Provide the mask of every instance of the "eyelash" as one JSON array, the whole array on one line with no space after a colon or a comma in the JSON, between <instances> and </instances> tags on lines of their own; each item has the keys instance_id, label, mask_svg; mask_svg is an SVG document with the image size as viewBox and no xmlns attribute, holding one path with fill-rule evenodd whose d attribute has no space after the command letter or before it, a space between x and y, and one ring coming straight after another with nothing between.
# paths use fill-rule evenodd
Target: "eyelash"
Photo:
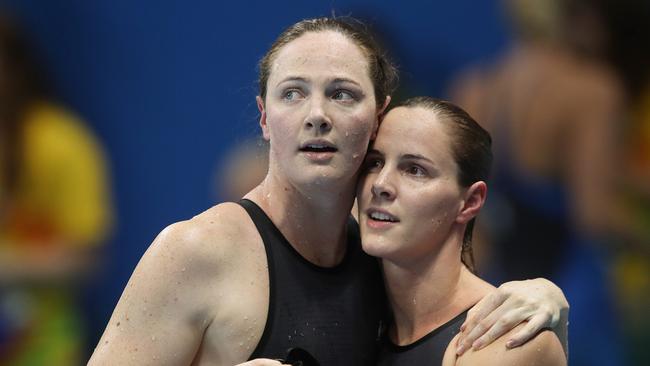
<instances>
[{"instance_id":1,"label":"eyelash","mask_svg":"<svg viewBox=\"0 0 650 366\"><path fill-rule=\"evenodd\" d=\"M427 175L427 170L417 165L409 165L405 170L406 173L417 177L423 177Z\"/></svg>"},{"instance_id":2,"label":"eyelash","mask_svg":"<svg viewBox=\"0 0 650 366\"><path fill-rule=\"evenodd\" d=\"M373 171L382 167L383 166L383 162L379 159L377 158L373 158L375 159L368 159L365 165L366 171Z\"/></svg>"},{"instance_id":3,"label":"eyelash","mask_svg":"<svg viewBox=\"0 0 650 366\"><path fill-rule=\"evenodd\" d=\"M287 90L283 93L282 98L283 99L287 101L291 101L295 100L295 96L294 98L290 98L289 95L296 94L301 95L300 91L295 89L291 89Z\"/></svg>"},{"instance_id":4,"label":"eyelash","mask_svg":"<svg viewBox=\"0 0 650 366\"><path fill-rule=\"evenodd\" d=\"M337 90L333 93L332 97L333 99L343 101L351 101L356 100L355 94L347 90ZM337 98L337 96L340 96L344 94L346 94L350 98L342 99Z\"/></svg>"}]
</instances>

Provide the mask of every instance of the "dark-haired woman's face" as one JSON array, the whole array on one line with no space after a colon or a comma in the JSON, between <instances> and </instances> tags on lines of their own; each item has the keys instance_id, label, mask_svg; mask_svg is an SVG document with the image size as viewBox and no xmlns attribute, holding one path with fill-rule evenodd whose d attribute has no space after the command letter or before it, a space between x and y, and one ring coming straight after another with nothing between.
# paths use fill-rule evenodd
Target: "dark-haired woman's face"
<instances>
[{"instance_id":1,"label":"dark-haired woman's face","mask_svg":"<svg viewBox=\"0 0 650 366\"><path fill-rule=\"evenodd\" d=\"M377 136L367 156L358 190L359 216L363 248L369 254L391 260L407 262L423 259L440 248L431 244L447 240L452 228L463 205L464 191L457 182L458 167L452 155L450 144L451 140L443 125L432 111L418 107L409 108L399 107L389 111L382 123Z\"/></svg>"},{"instance_id":2,"label":"dark-haired woman's face","mask_svg":"<svg viewBox=\"0 0 650 366\"><path fill-rule=\"evenodd\" d=\"M370 138L377 126L377 110L373 85L368 72L368 63L360 48L345 36L333 31L307 33L285 45L278 53L272 65L267 87L267 96L263 104L258 98L258 104L263 109L261 122L265 138L270 139L272 164L276 165L276 170L293 182L310 184L317 183L325 185L343 180L347 182L354 178L363 160Z\"/></svg>"}]
</instances>

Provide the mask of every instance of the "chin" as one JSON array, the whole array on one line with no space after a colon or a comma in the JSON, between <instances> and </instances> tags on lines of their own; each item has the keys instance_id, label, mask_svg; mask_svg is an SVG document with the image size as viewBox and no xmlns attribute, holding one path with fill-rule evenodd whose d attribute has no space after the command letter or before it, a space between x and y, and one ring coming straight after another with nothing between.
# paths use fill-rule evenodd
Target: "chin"
<instances>
[{"instance_id":1,"label":"chin","mask_svg":"<svg viewBox=\"0 0 650 366\"><path fill-rule=\"evenodd\" d=\"M392 252L392 248L386 243L382 240L378 238L373 236L369 237L364 237L363 234L361 240L362 244L362 248L365 253L374 257L383 258L389 256Z\"/></svg>"},{"instance_id":2,"label":"chin","mask_svg":"<svg viewBox=\"0 0 650 366\"><path fill-rule=\"evenodd\" d=\"M336 185L344 184L355 178L355 171L346 172L333 166L323 166L319 167L313 167L305 168L301 173L300 181L306 184L329 185L338 184Z\"/></svg>"}]
</instances>

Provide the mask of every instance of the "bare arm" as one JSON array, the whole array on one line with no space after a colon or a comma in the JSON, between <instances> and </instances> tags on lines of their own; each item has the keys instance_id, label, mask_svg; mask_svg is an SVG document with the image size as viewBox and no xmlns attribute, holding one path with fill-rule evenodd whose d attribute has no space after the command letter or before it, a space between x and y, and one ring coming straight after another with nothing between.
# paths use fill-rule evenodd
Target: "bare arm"
<instances>
[{"instance_id":1,"label":"bare arm","mask_svg":"<svg viewBox=\"0 0 650 366\"><path fill-rule=\"evenodd\" d=\"M461 334L458 341L457 353L461 355L469 348L480 349L493 342L508 332L508 338L504 341L506 347L510 348L519 346L529 340L545 328L551 328L556 332L564 350L568 355L567 329L569 305L561 289L548 280L540 278L533 280L507 282L481 300L469 311L466 321L461 327ZM518 327L515 333L509 332L523 322L527 323L523 326Z\"/></svg>"},{"instance_id":2,"label":"bare arm","mask_svg":"<svg viewBox=\"0 0 650 366\"><path fill-rule=\"evenodd\" d=\"M203 333L211 320L206 305L201 283L206 268L200 263L201 253L195 251L199 248L192 234L193 226L186 222L172 225L163 231L155 240L141 259L127 285L117 305L106 329L90 360L88 365L160 365L164 364L189 365L193 360L202 338ZM193 265L189 265L193 258Z\"/></svg>"}]
</instances>

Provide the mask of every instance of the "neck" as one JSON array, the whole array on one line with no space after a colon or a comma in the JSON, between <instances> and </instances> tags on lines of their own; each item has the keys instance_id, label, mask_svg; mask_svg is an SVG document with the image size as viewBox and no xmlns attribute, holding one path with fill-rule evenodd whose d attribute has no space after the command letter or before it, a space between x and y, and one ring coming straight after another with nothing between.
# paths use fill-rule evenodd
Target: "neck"
<instances>
[{"instance_id":1,"label":"neck","mask_svg":"<svg viewBox=\"0 0 650 366\"><path fill-rule=\"evenodd\" d=\"M339 263L345 255L346 247L346 226L354 198L354 192L356 176L344 184L336 182L328 185L340 188L326 190L321 184L305 187L298 187L275 175L270 171L263 182L245 197L257 203L267 214L296 251L309 261L319 266L330 267Z\"/></svg>"},{"instance_id":2,"label":"neck","mask_svg":"<svg viewBox=\"0 0 650 366\"><path fill-rule=\"evenodd\" d=\"M457 231L442 245L440 250L427 257L421 257L416 260L405 262L397 262L384 259L383 264L387 290L394 315L394 322L390 334L394 342L400 345L411 344L442 325L473 305L490 290L491 286L470 272L460 261L460 246L463 231Z\"/></svg>"}]
</instances>

